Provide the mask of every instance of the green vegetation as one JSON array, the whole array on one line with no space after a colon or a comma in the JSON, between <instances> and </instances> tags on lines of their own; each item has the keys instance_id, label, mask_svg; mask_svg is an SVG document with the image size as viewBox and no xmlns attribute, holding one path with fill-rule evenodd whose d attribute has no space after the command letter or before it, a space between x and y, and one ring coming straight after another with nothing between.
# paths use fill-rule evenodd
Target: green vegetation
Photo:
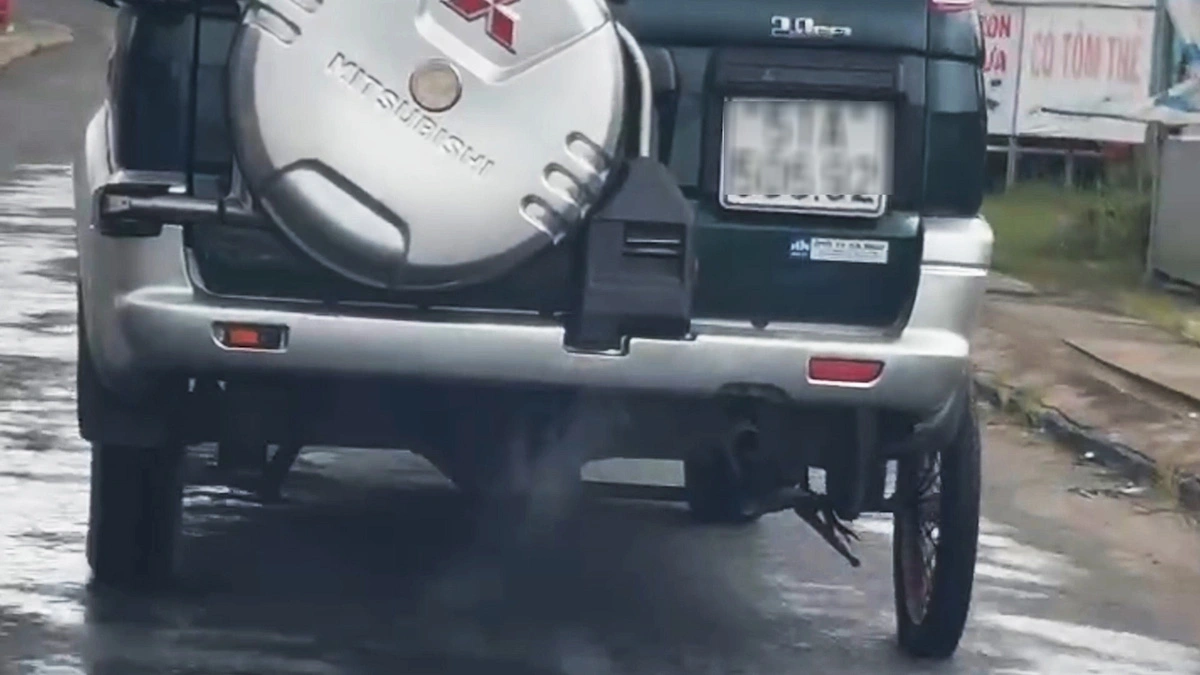
<instances>
[{"instance_id":1,"label":"green vegetation","mask_svg":"<svg viewBox=\"0 0 1200 675\"><path fill-rule=\"evenodd\" d=\"M983 209L996 234L994 266L997 270L1026 280L1049 290L1070 291L1136 287L1140 280L1150 217L1149 198L1130 188L1098 191L1068 189L1049 183L1019 184L1008 192L989 197Z\"/></svg>"},{"instance_id":2,"label":"green vegetation","mask_svg":"<svg viewBox=\"0 0 1200 675\"><path fill-rule=\"evenodd\" d=\"M1185 301L1143 286L1144 259L1151 217L1150 193L1131 187L1101 187L1094 189L1069 189L1050 182L1034 182L1017 185L1006 193L989 196L983 210L996 234L994 269L1027 281L1046 291L1073 296L1084 302L1133 316L1200 342L1200 314Z\"/></svg>"}]
</instances>

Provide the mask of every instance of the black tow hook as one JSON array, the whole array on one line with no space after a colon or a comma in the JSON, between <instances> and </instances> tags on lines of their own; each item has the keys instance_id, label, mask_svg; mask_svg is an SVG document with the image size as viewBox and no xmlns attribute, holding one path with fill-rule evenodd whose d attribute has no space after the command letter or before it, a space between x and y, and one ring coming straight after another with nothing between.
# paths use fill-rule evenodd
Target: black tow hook
<instances>
[{"instance_id":1,"label":"black tow hook","mask_svg":"<svg viewBox=\"0 0 1200 675\"><path fill-rule=\"evenodd\" d=\"M792 510L818 533L834 550L848 561L851 566L856 568L861 566L861 560L850 550L851 542L859 541L859 536L837 516L832 502L824 495L816 494L805 488L797 485L779 489L763 498L758 499L751 505L755 516L759 516L787 510Z\"/></svg>"}]
</instances>

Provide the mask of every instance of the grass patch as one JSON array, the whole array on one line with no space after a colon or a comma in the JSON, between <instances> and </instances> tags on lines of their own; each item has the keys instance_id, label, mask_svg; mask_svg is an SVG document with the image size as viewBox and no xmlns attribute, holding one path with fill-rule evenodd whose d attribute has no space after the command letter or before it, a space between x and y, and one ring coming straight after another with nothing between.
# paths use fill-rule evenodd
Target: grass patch
<instances>
[{"instance_id":1,"label":"grass patch","mask_svg":"<svg viewBox=\"0 0 1200 675\"><path fill-rule=\"evenodd\" d=\"M985 201L983 211L995 231L994 267L999 271L1019 277L1045 288L1062 291L1136 287L1141 277L1142 257L1149 226L1149 199L1130 189L1093 190L1073 190L1047 183L1019 184L1005 193L991 196Z\"/></svg>"},{"instance_id":2,"label":"grass patch","mask_svg":"<svg viewBox=\"0 0 1200 675\"><path fill-rule=\"evenodd\" d=\"M1132 188L1069 189L1053 183L1036 182L1020 184L1005 193L988 196L983 211L995 231L994 269L1022 279L1048 291L1074 296L1108 310L1124 313L1200 343L1200 313L1193 304L1143 286L1144 254L1148 243L1151 208L1149 194Z\"/></svg>"},{"instance_id":3,"label":"grass patch","mask_svg":"<svg viewBox=\"0 0 1200 675\"><path fill-rule=\"evenodd\" d=\"M1142 289L1122 290L1117 292L1117 308L1120 312L1139 319L1180 336L1190 341L1200 344L1200 311L1187 303L1163 293L1158 293Z\"/></svg>"}]
</instances>

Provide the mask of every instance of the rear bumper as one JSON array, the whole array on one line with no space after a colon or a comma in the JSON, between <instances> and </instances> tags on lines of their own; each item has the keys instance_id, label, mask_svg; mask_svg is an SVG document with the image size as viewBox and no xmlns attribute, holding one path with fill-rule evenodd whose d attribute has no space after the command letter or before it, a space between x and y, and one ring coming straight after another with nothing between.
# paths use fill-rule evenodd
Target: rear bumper
<instances>
[{"instance_id":1,"label":"rear bumper","mask_svg":"<svg viewBox=\"0 0 1200 675\"><path fill-rule=\"evenodd\" d=\"M897 336L788 325L761 330L745 325L698 323L692 341L631 340L625 355L579 354L563 349L563 328L551 321L525 317L473 316L456 311L411 318L395 311L363 307L332 310L315 305L221 298L208 295L191 278L181 229L170 227L153 240L96 240L85 290L89 336L104 378L119 389L137 385L137 381L161 373L234 376L240 373L418 377L657 391L706 396L745 385L773 388L798 401L858 404L919 412L934 409L963 381L969 359L968 333L985 280L984 269L929 264L923 269L919 294L909 326ZM228 350L214 339L213 322L256 323L287 326L287 345L282 351L260 353ZM807 368L812 357L875 359L885 363L879 379L867 385L838 385L810 381Z\"/></svg>"},{"instance_id":2,"label":"rear bumper","mask_svg":"<svg viewBox=\"0 0 1200 675\"><path fill-rule=\"evenodd\" d=\"M695 338L685 341L633 339L623 355L581 354L564 349L562 327L554 320L535 317L446 311L415 314L394 308L293 303L262 299L234 299L207 294L191 263L181 227L167 225L157 237L121 239L103 236L91 225L91 194L112 177L92 126L86 165L76 172L81 282L90 347L104 383L118 392L138 389L159 374L229 377L248 375L423 378L610 389L706 396L753 387L775 390L800 403L838 403L926 413L934 410L960 387L968 370L969 340L983 296L992 242L991 229L983 219L927 218L924 257L918 295L906 328L893 333L793 324L757 329L745 323L695 322ZM287 347L274 353L227 350L214 337L214 322L253 323L287 326ZM814 356L879 360L885 366L873 383L852 385L814 382L808 377L808 363Z\"/></svg>"}]
</instances>

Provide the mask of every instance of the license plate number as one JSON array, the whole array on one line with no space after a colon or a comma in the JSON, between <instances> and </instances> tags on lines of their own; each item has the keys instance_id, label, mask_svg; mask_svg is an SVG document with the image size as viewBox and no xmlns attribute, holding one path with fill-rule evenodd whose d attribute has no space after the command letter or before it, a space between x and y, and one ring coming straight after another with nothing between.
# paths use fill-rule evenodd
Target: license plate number
<instances>
[{"instance_id":1,"label":"license plate number","mask_svg":"<svg viewBox=\"0 0 1200 675\"><path fill-rule=\"evenodd\" d=\"M892 105L881 102L866 102L784 99L729 99L725 100L720 195L723 207L734 209L809 213L845 216L870 217L880 216L886 209L891 179L894 123Z\"/></svg>"}]
</instances>

